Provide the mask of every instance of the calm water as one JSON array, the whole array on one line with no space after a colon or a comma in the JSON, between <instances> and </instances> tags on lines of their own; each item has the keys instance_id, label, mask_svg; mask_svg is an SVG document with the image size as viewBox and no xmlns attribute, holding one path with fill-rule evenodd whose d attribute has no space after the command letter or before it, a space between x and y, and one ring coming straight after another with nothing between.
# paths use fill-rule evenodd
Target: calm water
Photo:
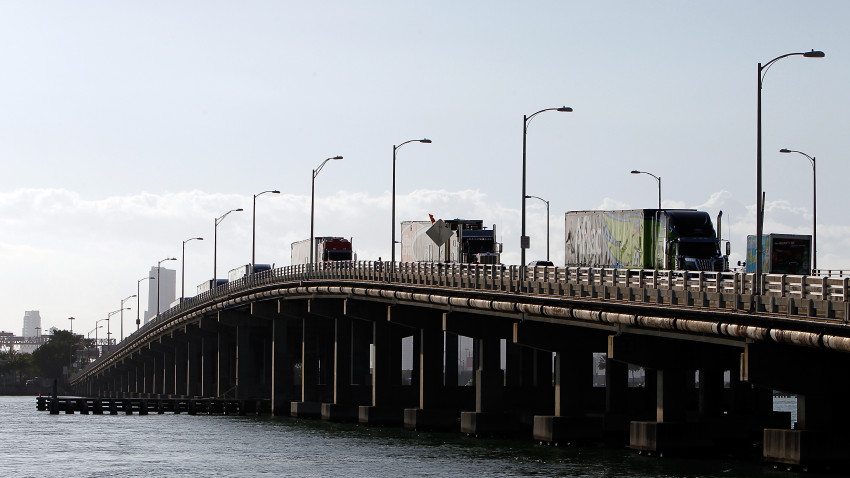
<instances>
[{"instance_id":1,"label":"calm water","mask_svg":"<svg viewBox=\"0 0 850 478\"><path fill-rule=\"evenodd\" d=\"M372 428L351 424L338 424L315 420L299 420L290 418L174 415L57 415L36 411L34 397L0 397L0 445L3 449L1 470L5 476L54 477L247 476L354 477L487 476L525 477L797 477L794 473L776 471L757 462L728 459L660 459L643 457L625 449L559 448L536 445L530 441L476 439L453 433L422 433L392 428Z\"/></svg>"}]
</instances>

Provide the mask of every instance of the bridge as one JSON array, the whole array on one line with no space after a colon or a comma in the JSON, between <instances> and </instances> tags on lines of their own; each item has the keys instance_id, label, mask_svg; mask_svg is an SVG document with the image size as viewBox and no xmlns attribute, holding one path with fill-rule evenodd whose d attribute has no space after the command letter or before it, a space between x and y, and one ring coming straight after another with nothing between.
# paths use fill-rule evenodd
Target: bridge
<instances>
[{"instance_id":1,"label":"bridge","mask_svg":"<svg viewBox=\"0 0 850 478\"><path fill-rule=\"evenodd\" d=\"M183 301L120 342L70 380L75 393L91 397L192 397L263 400L274 414L421 429L458 430L466 434L524 436L548 443L612 442L650 453L719 450L745 453L759 442L766 461L806 466L844 461L850 412L841 399L848 395L850 362L850 278L764 275L756 294L753 273L672 271L421 263L389 263L362 261L285 267L254 274ZM459 382L458 342L472 338L474 375L468 382ZM798 394L797 423L791 424L790 413L773 412L773 390ZM412 369L403 375L403 342L410 346ZM629 378L637 369L645 372L641 382Z\"/></svg>"}]
</instances>

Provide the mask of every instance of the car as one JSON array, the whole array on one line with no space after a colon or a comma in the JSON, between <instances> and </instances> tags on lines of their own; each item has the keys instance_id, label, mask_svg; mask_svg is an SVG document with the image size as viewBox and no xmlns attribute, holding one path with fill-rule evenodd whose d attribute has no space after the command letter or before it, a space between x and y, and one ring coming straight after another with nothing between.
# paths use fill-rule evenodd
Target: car
<instances>
[{"instance_id":1,"label":"car","mask_svg":"<svg viewBox=\"0 0 850 478\"><path fill-rule=\"evenodd\" d=\"M535 260L537 261L532 261L528 263L528 267L554 267L554 266L553 262L546 260Z\"/></svg>"}]
</instances>

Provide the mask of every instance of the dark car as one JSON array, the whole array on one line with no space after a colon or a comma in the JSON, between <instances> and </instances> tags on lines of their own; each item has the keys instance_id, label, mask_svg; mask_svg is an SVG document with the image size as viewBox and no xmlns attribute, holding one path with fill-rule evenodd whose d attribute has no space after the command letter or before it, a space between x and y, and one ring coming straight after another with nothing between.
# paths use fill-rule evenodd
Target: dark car
<instances>
[{"instance_id":1,"label":"dark car","mask_svg":"<svg viewBox=\"0 0 850 478\"><path fill-rule=\"evenodd\" d=\"M551 261L545 260L539 260L535 261L532 261L528 263L528 267L554 267L554 265Z\"/></svg>"}]
</instances>

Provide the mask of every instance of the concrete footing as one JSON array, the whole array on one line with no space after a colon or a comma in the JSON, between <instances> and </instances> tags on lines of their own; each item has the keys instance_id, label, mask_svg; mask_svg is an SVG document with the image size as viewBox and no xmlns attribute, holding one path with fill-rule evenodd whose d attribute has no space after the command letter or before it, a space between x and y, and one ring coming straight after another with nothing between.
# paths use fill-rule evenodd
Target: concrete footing
<instances>
[{"instance_id":1,"label":"concrete footing","mask_svg":"<svg viewBox=\"0 0 850 478\"><path fill-rule=\"evenodd\" d=\"M773 429L764 429L763 442L763 456L765 461L803 467L815 467L839 465L846 466L850 462L846 452L850 443L847 439L837 439L835 435L830 433L807 430Z\"/></svg>"},{"instance_id":2,"label":"concrete footing","mask_svg":"<svg viewBox=\"0 0 850 478\"><path fill-rule=\"evenodd\" d=\"M301 418L320 418L322 413L322 404L318 402L291 402L290 411L291 416Z\"/></svg>"},{"instance_id":3,"label":"concrete footing","mask_svg":"<svg viewBox=\"0 0 850 478\"><path fill-rule=\"evenodd\" d=\"M535 416L533 424L533 439L554 444L562 444L596 442L603 440L604 430L603 416L584 416Z\"/></svg>"},{"instance_id":4,"label":"concrete footing","mask_svg":"<svg viewBox=\"0 0 850 478\"><path fill-rule=\"evenodd\" d=\"M407 429L417 430L448 431L459 429L458 420L458 412L451 410L443 410L412 408L404 409L404 427Z\"/></svg>"},{"instance_id":5,"label":"concrete footing","mask_svg":"<svg viewBox=\"0 0 850 478\"><path fill-rule=\"evenodd\" d=\"M357 422L359 418L359 407L355 405L343 405L332 403L321 403L321 418L324 420L339 422Z\"/></svg>"},{"instance_id":6,"label":"concrete footing","mask_svg":"<svg viewBox=\"0 0 850 478\"><path fill-rule=\"evenodd\" d=\"M495 436L514 435L520 432L521 427L519 414L507 412L461 412L461 432L470 435Z\"/></svg>"},{"instance_id":7,"label":"concrete footing","mask_svg":"<svg viewBox=\"0 0 850 478\"><path fill-rule=\"evenodd\" d=\"M710 449L715 446L715 435L710 432L709 428L705 423L632 421L630 425L630 448L643 452L662 453L667 452L688 453Z\"/></svg>"},{"instance_id":8,"label":"concrete footing","mask_svg":"<svg viewBox=\"0 0 850 478\"><path fill-rule=\"evenodd\" d=\"M367 406L359 406L359 423L371 426L400 426L403 422L404 414L403 409L398 408Z\"/></svg>"}]
</instances>

